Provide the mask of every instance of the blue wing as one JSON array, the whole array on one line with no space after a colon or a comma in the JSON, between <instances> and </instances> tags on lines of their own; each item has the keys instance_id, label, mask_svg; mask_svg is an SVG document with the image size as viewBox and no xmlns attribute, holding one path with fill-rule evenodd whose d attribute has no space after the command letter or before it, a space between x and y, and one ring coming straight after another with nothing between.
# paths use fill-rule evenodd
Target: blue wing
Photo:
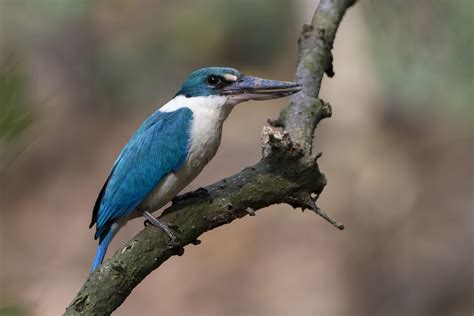
<instances>
[{"instance_id":1,"label":"blue wing","mask_svg":"<svg viewBox=\"0 0 474 316\"><path fill-rule=\"evenodd\" d=\"M96 224L95 239L105 236L114 220L129 214L139 205L169 172L177 172L187 158L189 148L190 128L193 117L192 111L187 108L182 108L172 112L163 112L157 111L148 118L135 133L120 154L113 167L106 182L101 191L96 202L90 227Z\"/></svg>"}]
</instances>

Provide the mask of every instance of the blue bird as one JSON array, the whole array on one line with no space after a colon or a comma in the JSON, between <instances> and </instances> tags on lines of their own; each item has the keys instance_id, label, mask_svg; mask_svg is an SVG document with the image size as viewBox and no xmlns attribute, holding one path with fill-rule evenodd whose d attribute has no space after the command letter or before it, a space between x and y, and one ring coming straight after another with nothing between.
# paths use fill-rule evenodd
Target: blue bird
<instances>
[{"instance_id":1,"label":"blue bird","mask_svg":"<svg viewBox=\"0 0 474 316\"><path fill-rule=\"evenodd\" d=\"M262 79L245 75L233 68L221 67L210 67L197 70L190 74L184 82L175 97L146 119L131 138L117 158L99 194L94 207L90 227L96 226L95 238L100 240L91 269L93 272L102 262L109 244L119 229L130 219L143 216L152 224L160 228L173 241L177 240L169 226L152 216L152 212L159 209L171 200L200 173L207 163L214 157L220 144L223 123L235 105L245 101L274 99L290 95L301 90L301 86L295 83Z\"/></svg>"}]
</instances>

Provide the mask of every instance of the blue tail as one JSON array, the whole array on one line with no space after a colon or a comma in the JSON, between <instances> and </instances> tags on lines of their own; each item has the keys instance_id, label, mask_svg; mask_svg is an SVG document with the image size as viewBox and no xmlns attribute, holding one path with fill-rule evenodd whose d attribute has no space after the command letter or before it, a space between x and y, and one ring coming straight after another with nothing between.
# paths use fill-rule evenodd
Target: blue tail
<instances>
[{"instance_id":1,"label":"blue tail","mask_svg":"<svg viewBox=\"0 0 474 316\"><path fill-rule=\"evenodd\" d=\"M96 252L91 268L91 272L94 272L96 269L102 262L106 253L108 247L111 241L115 235L119 228L119 224L112 224L109 230L106 235L102 238L100 238L99 244L97 248Z\"/></svg>"}]
</instances>

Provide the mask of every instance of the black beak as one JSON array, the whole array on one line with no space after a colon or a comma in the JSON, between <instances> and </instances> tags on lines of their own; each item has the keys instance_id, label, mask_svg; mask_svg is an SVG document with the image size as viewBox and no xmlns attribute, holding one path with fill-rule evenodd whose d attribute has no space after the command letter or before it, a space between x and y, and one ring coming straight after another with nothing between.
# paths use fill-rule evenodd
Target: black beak
<instances>
[{"instance_id":1,"label":"black beak","mask_svg":"<svg viewBox=\"0 0 474 316\"><path fill-rule=\"evenodd\" d=\"M293 82L289 82L263 79L250 76L242 75L236 82L222 89L222 93L231 97L239 101L252 100L264 100L280 98L293 94L301 90L302 86Z\"/></svg>"}]
</instances>

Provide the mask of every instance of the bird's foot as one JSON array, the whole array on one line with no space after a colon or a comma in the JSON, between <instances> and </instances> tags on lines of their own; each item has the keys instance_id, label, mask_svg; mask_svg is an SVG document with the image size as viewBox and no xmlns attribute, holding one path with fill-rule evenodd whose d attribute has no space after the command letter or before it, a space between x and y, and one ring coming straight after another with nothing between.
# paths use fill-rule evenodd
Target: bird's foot
<instances>
[{"instance_id":1,"label":"bird's foot","mask_svg":"<svg viewBox=\"0 0 474 316\"><path fill-rule=\"evenodd\" d=\"M145 211L144 210L143 215L146 219L144 223L146 227L149 223L150 224L161 229L170 239L173 243L174 245L177 241L179 244L179 241L172 229L178 227L175 225L171 224L167 224L161 221L150 213L151 212Z\"/></svg>"},{"instance_id":2,"label":"bird's foot","mask_svg":"<svg viewBox=\"0 0 474 316\"><path fill-rule=\"evenodd\" d=\"M164 223L160 221L162 224L167 226L172 230L176 230L180 227L178 225L171 223ZM149 219L145 219L144 224L145 227L149 225L158 226L153 224L152 224Z\"/></svg>"},{"instance_id":3,"label":"bird's foot","mask_svg":"<svg viewBox=\"0 0 474 316\"><path fill-rule=\"evenodd\" d=\"M208 190L202 187L201 187L194 191L188 192L179 196L176 196L172 201L173 204L176 204L178 202L188 199L192 198L207 197L209 196L209 194Z\"/></svg>"},{"instance_id":4,"label":"bird's foot","mask_svg":"<svg viewBox=\"0 0 474 316\"><path fill-rule=\"evenodd\" d=\"M144 223L146 225L150 224L160 229L169 237L168 246L169 249L177 249L177 255L180 256L184 254L184 248L181 242L178 237L177 238L175 234L171 228L177 228L177 226L172 224L167 224L161 221L148 212L143 212L143 214L146 219Z\"/></svg>"},{"instance_id":5,"label":"bird's foot","mask_svg":"<svg viewBox=\"0 0 474 316\"><path fill-rule=\"evenodd\" d=\"M168 243L168 248L172 249L173 248L182 248L181 241L177 238L173 238L175 239L170 239Z\"/></svg>"}]
</instances>

